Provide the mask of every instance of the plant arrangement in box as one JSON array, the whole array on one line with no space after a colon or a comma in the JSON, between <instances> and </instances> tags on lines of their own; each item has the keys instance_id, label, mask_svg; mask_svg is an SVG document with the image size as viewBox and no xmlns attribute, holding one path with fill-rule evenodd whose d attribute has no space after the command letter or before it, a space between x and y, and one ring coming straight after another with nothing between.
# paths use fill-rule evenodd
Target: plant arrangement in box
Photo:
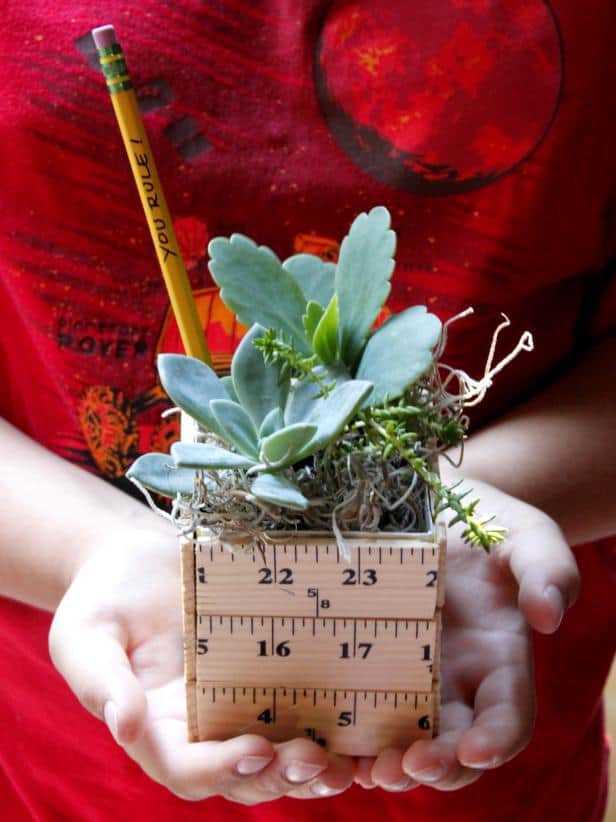
<instances>
[{"instance_id":1,"label":"plant arrangement in box","mask_svg":"<svg viewBox=\"0 0 616 822\"><path fill-rule=\"evenodd\" d=\"M442 362L450 324L469 312L443 323L423 305L413 306L378 323L390 289L396 243L387 208L377 207L356 217L341 246L337 265L309 254L297 254L281 262L274 252L239 234L211 240L209 267L224 302L249 329L233 356L230 376L220 377L199 359L166 353L157 360L161 383L171 400L199 424L198 442L175 442L169 454L148 454L138 458L127 474L149 497L148 490L174 499L170 517L178 523L205 526L222 537L299 529L333 532L343 548L342 531L421 532L428 527L430 513L451 512L450 523L463 522L465 539L486 549L504 538L504 530L478 511L478 499L469 499L470 490L443 484L436 468L438 455L463 442L469 424L464 408L481 400L494 375L521 350L532 350L532 337L524 333L514 351L493 367L496 338L506 321L496 330L483 377L478 381Z\"/></svg>"}]
</instances>

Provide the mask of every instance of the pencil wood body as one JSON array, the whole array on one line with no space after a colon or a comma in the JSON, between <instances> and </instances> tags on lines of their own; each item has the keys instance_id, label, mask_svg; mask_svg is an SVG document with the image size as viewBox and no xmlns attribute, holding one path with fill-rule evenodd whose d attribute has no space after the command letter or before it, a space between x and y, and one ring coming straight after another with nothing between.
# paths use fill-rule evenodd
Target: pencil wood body
<instances>
[{"instance_id":1,"label":"pencil wood body","mask_svg":"<svg viewBox=\"0 0 616 822\"><path fill-rule=\"evenodd\" d=\"M170 214L149 142L143 123L122 50L110 25L93 31L102 68L105 75L113 106L157 256L186 353L211 365L211 360L199 319L189 279L182 259Z\"/></svg>"}]
</instances>

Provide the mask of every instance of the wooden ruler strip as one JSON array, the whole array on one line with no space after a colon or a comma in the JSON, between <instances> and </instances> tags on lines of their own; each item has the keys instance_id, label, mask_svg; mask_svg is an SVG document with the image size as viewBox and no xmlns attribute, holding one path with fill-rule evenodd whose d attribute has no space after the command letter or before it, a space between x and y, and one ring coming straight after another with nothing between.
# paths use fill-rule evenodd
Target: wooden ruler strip
<instances>
[{"instance_id":1,"label":"wooden ruler strip","mask_svg":"<svg viewBox=\"0 0 616 822\"><path fill-rule=\"evenodd\" d=\"M256 733L274 741L282 741L305 735L334 752L359 756L373 756L386 747L408 747L410 740L431 737L437 703L432 693L415 693L390 691L296 688L281 686L275 688L226 685L202 685L198 689L199 723L201 740L222 739L245 733Z\"/></svg>"},{"instance_id":2,"label":"wooden ruler strip","mask_svg":"<svg viewBox=\"0 0 616 822\"><path fill-rule=\"evenodd\" d=\"M197 683L223 683L246 684L273 687L282 683L294 687L348 688L350 684L360 689L418 691L427 692L431 690L436 649L437 625L436 620L413 620L248 616L222 616L198 616L196 629Z\"/></svg>"},{"instance_id":3,"label":"wooden ruler strip","mask_svg":"<svg viewBox=\"0 0 616 822\"><path fill-rule=\"evenodd\" d=\"M197 618L195 600L195 553L193 544L189 542L183 542L181 546L181 581L183 596L183 645L186 692L187 718L188 736L190 741L198 741L200 734L198 723L196 669L197 650L196 627Z\"/></svg>"},{"instance_id":4,"label":"wooden ruler strip","mask_svg":"<svg viewBox=\"0 0 616 822\"><path fill-rule=\"evenodd\" d=\"M196 544L196 605L198 614L232 615L237 613L260 615L353 617L357 616L426 619L433 618L442 590L440 574L444 572L444 545L425 540L409 545L398 539L376 545L350 545L351 559L347 563L341 556L335 544L324 540L267 545L261 550L254 546L239 546L234 552L219 543Z\"/></svg>"}]
</instances>

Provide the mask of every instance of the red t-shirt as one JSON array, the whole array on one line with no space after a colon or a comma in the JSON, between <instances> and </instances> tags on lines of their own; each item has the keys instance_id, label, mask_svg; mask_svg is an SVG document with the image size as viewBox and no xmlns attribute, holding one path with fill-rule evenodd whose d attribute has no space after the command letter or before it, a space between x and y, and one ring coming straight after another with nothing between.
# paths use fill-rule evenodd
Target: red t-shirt
<instances>
[{"instance_id":1,"label":"red t-shirt","mask_svg":"<svg viewBox=\"0 0 616 822\"><path fill-rule=\"evenodd\" d=\"M514 0L293 0L142 1L133 7L115 0L64 3L6 0L0 42L5 78L0 103L0 413L53 451L129 491L123 473L139 453L163 449L177 434L172 419L160 420L166 406L155 372L156 352L180 350L177 332L88 30L112 21L124 46L212 351L222 367L242 332L220 302L207 270L207 237L241 231L285 256L304 250L335 259L339 241L356 213L382 203L390 209L399 237L390 311L423 302L444 319L473 304L475 317L453 331L446 359L479 376L501 310L514 322L501 343L507 351L525 327L535 335L536 351L520 357L501 375L474 421L483 424L542 385L571 355L609 330L616 314L611 271L615 250L616 123L612 114L616 61L610 35L616 22L614 0ZM0 815L9 820L98 820L235 818L241 820L379 818L480 822L484 820L599 821L606 796L606 753L600 696L613 651L615 565L613 547L606 543L577 550L584 581L581 598L555 637L537 638L535 651L539 717L532 743L517 759L457 793L440 793L424 787L401 796L358 788L315 804L286 799L250 809L218 799L186 804L149 780L112 741L105 727L82 710L53 667L45 648L50 616L7 600L0 600Z\"/></svg>"}]
</instances>

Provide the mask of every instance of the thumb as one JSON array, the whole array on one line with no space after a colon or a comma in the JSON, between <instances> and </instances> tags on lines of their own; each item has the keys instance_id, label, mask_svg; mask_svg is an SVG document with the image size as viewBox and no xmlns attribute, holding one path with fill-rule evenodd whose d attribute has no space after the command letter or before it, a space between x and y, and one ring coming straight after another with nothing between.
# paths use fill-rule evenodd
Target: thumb
<instances>
[{"instance_id":1,"label":"thumb","mask_svg":"<svg viewBox=\"0 0 616 822\"><path fill-rule=\"evenodd\" d=\"M139 681L134 675L117 625L111 623L93 624L81 623L75 619L68 608L66 613L61 604L52 623L49 639L49 648L52 661L84 707L98 718L104 720L115 740L121 745L132 743L141 736L144 728L147 706L145 694Z\"/></svg>"},{"instance_id":2,"label":"thumb","mask_svg":"<svg viewBox=\"0 0 616 822\"><path fill-rule=\"evenodd\" d=\"M518 601L520 609L531 626L541 633L550 634L557 630L566 610L574 603L579 593L580 577L574 556L560 528L549 516L545 516L513 534L505 558L519 585Z\"/></svg>"}]
</instances>

